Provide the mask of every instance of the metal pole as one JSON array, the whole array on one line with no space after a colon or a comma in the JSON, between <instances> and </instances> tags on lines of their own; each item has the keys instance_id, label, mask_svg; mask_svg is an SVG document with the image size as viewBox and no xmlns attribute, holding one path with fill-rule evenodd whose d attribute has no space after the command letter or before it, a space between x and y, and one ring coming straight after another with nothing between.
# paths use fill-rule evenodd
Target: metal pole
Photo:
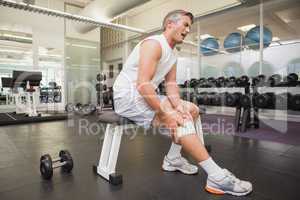
<instances>
[{"instance_id":1,"label":"metal pole","mask_svg":"<svg viewBox=\"0 0 300 200\"><path fill-rule=\"evenodd\" d=\"M261 0L260 5L260 47L259 52L260 50L259 65L259 74L262 74L263 60L263 47L264 49L263 42L264 29L263 22L263 0Z\"/></svg>"}]
</instances>

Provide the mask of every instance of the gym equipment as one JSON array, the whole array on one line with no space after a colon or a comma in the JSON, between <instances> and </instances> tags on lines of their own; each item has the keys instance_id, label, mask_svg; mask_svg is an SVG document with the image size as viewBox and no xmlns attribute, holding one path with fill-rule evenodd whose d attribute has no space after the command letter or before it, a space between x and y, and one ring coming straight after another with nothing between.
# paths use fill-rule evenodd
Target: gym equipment
<instances>
[{"instance_id":1,"label":"gym equipment","mask_svg":"<svg viewBox=\"0 0 300 200\"><path fill-rule=\"evenodd\" d=\"M47 180L51 179L53 175L53 170L57 168L61 168L63 172L69 173L72 171L73 167L73 160L71 154L66 150L61 150L59 153L59 157L57 158L52 159L50 155L48 154L42 155L40 159L40 171L43 178ZM54 165L52 164L57 163L59 164Z\"/></svg>"},{"instance_id":2,"label":"gym equipment","mask_svg":"<svg viewBox=\"0 0 300 200\"><path fill-rule=\"evenodd\" d=\"M195 88L208 88L212 86L209 84L207 79L205 78L201 78L196 82L198 83Z\"/></svg>"},{"instance_id":3,"label":"gym equipment","mask_svg":"<svg viewBox=\"0 0 300 200\"><path fill-rule=\"evenodd\" d=\"M126 118L122 117L118 115L113 111L106 111L99 115L98 119L99 123L107 124L104 137L100 158L98 164L93 166L93 171L98 175L99 175L106 180L108 180L110 184L117 185L122 184L123 180L122 175L116 172L116 168L120 147L122 136L125 130L134 128L135 130L137 125L133 122ZM208 151L211 151L211 146L204 144ZM204 140L200 138L201 141L205 141ZM203 138L203 134L201 134L201 135Z\"/></svg>"},{"instance_id":4,"label":"gym equipment","mask_svg":"<svg viewBox=\"0 0 300 200\"><path fill-rule=\"evenodd\" d=\"M96 106L92 104L85 104L84 106L83 104L80 114L83 115L89 115L93 114L96 110Z\"/></svg>"},{"instance_id":5,"label":"gym equipment","mask_svg":"<svg viewBox=\"0 0 300 200\"><path fill-rule=\"evenodd\" d=\"M290 108L293 110L300 111L300 94L296 94L292 96L291 99L289 107Z\"/></svg>"},{"instance_id":6,"label":"gym equipment","mask_svg":"<svg viewBox=\"0 0 300 200\"><path fill-rule=\"evenodd\" d=\"M245 42L247 46L251 49L256 50L260 48L260 26L256 26L248 31L245 38ZM271 44L273 36L272 37L272 33L270 29L264 26L263 29L263 44L264 48L268 47Z\"/></svg>"},{"instance_id":7,"label":"gym equipment","mask_svg":"<svg viewBox=\"0 0 300 200\"><path fill-rule=\"evenodd\" d=\"M273 109L275 108L275 100L276 102L275 94L273 93L268 92L268 93L259 94L254 96L253 97L253 102L254 106L258 108Z\"/></svg>"},{"instance_id":8,"label":"gym equipment","mask_svg":"<svg viewBox=\"0 0 300 200\"><path fill-rule=\"evenodd\" d=\"M211 101L210 105L215 106L221 106L221 97L218 93L212 92L213 93L209 93L210 103Z\"/></svg>"},{"instance_id":9,"label":"gym equipment","mask_svg":"<svg viewBox=\"0 0 300 200\"><path fill-rule=\"evenodd\" d=\"M67 105L66 103L65 110L66 112L70 113L74 112L74 105L72 103L68 103Z\"/></svg>"},{"instance_id":10,"label":"gym equipment","mask_svg":"<svg viewBox=\"0 0 300 200\"><path fill-rule=\"evenodd\" d=\"M195 88L198 84L200 82L196 79L194 78L190 80L190 86L191 88Z\"/></svg>"},{"instance_id":11,"label":"gym equipment","mask_svg":"<svg viewBox=\"0 0 300 200\"><path fill-rule=\"evenodd\" d=\"M226 85L226 81L225 77L221 76L223 77L218 77L216 80L216 87L225 87Z\"/></svg>"},{"instance_id":12,"label":"gym equipment","mask_svg":"<svg viewBox=\"0 0 300 200\"><path fill-rule=\"evenodd\" d=\"M240 103L241 107L246 108L250 108L251 106L252 101L251 100L251 96L247 94L243 94L240 98Z\"/></svg>"},{"instance_id":13,"label":"gym equipment","mask_svg":"<svg viewBox=\"0 0 300 200\"><path fill-rule=\"evenodd\" d=\"M297 74L295 73L292 73L288 74L288 75L284 77L283 82L284 82L283 85L285 86L294 87L298 85L298 78L299 78Z\"/></svg>"},{"instance_id":14,"label":"gym equipment","mask_svg":"<svg viewBox=\"0 0 300 200\"><path fill-rule=\"evenodd\" d=\"M244 75L245 76L242 76L236 79L236 86L239 87L244 87L249 86L249 77Z\"/></svg>"},{"instance_id":15,"label":"gym equipment","mask_svg":"<svg viewBox=\"0 0 300 200\"><path fill-rule=\"evenodd\" d=\"M216 38L215 38L209 37L211 38L207 38L201 41L200 46L200 50L204 56L209 56L217 54L219 50L219 44Z\"/></svg>"},{"instance_id":16,"label":"gym equipment","mask_svg":"<svg viewBox=\"0 0 300 200\"><path fill-rule=\"evenodd\" d=\"M225 101L227 94L227 92L223 92L225 93L215 93L209 94L209 96L211 103L212 106L223 106L225 105Z\"/></svg>"},{"instance_id":17,"label":"gym equipment","mask_svg":"<svg viewBox=\"0 0 300 200\"><path fill-rule=\"evenodd\" d=\"M209 92L200 92L200 93L196 95L196 99L197 105L207 105L209 104L208 93Z\"/></svg>"},{"instance_id":18,"label":"gym equipment","mask_svg":"<svg viewBox=\"0 0 300 200\"><path fill-rule=\"evenodd\" d=\"M255 77L252 78L252 86L257 87L261 87L266 85L266 76L262 74L260 75L259 75Z\"/></svg>"},{"instance_id":19,"label":"gym equipment","mask_svg":"<svg viewBox=\"0 0 300 200\"><path fill-rule=\"evenodd\" d=\"M235 33L230 33L225 39L223 44L224 48L227 52L233 53L241 51L242 48L244 44L244 37L241 33L237 32L233 32Z\"/></svg>"},{"instance_id":20,"label":"gym equipment","mask_svg":"<svg viewBox=\"0 0 300 200\"><path fill-rule=\"evenodd\" d=\"M280 74L275 74L273 75L268 78L267 85L271 87L275 87L275 86L279 85L280 81L281 83L282 78Z\"/></svg>"},{"instance_id":21,"label":"gym equipment","mask_svg":"<svg viewBox=\"0 0 300 200\"><path fill-rule=\"evenodd\" d=\"M99 73L98 75L97 73L96 80L100 82L107 80L106 79L106 75L104 74Z\"/></svg>"},{"instance_id":22,"label":"gym equipment","mask_svg":"<svg viewBox=\"0 0 300 200\"><path fill-rule=\"evenodd\" d=\"M210 77L207 79L207 83L209 87L216 87L217 83L215 78L214 77Z\"/></svg>"},{"instance_id":23,"label":"gym equipment","mask_svg":"<svg viewBox=\"0 0 300 200\"><path fill-rule=\"evenodd\" d=\"M48 85L50 88L56 88L57 87L57 83L55 82L49 82Z\"/></svg>"},{"instance_id":24,"label":"gym equipment","mask_svg":"<svg viewBox=\"0 0 300 200\"><path fill-rule=\"evenodd\" d=\"M94 86L96 87L96 91L100 91L99 92L104 90L105 92L107 89L107 85L106 84L98 83Z\"/></svg>"},{"instance_id":25,"label":"gym equipment","mask_svg":"<svg viewBox=\"0 0 300 200\"><path fill-rule=\"evenodd\" d=\"M255 128L259 128L258 108L252 106L253 104L252 99L253 99L258 95L256 94L251 94L247 93L240 96L240 106L242 107L237 107L236 114L236 118L235 123L236 131L239 131L244 132L249 128L253 126Z\"/></svg>"},{"instance_id":26,"label":"gym equipment","mask_svg":"<svg viewBox=\"0 0 300 200\"><path fill-rule=\"evenodd\" d=\"M42 73L40 72L35 72L17 71L13 71L12 84L15 93L13 95L14 98L16 103L16 114L24 114L29 116L30 117L34 117L38 116L37 109L36 110L39 97L38 96L38 88L42 79Z\"/></svg>"},{"instance_id":27,"label":"gym equipment","mask_svg":"<svg viewBox=\"0 0 300 200\"><path fill-rule=\"evenodd\" d=\"M81 103L78 103L74 105L72 103L68 103L65 107L65 111L69 113L75 112L76 114L81 115L89 115L94 113L97 109L95 105L91 104L86 104L82 105Z\"/></svg>"},{"instance_id":28,"label":"gym equipment","mask_svg":"<svg viewBox=\"0 0 300 200\"><path fill-rule=\"evenodd\" d=\"M238 92L234 92L236 93L227 93L225 97L225 105L231 107L239 106L240 104L240 99L242 95L242 93Z\"/></svg>"},{"instance_id":29,"label":"gym equipment","mask_svg":"<svg viewBox=\"0 0 300 200\"><path fill-rule=\"evenodd\" d=\"M228 78L226 82L226 87L236 87L236 77L232 76Z\"/></svg>"},{"instance_id":30,"label":"gym equipment","mask_svg":"<svg viewBox=\"0 0 300 200\"><path fill-rule=\"evenodd\" d=\"M277 94L276 96L275 109L283 110L292 109L288 107L291 105L290 100L291 102L291 97L292 97L291 93L286 92L286 93Z\"/></svg>"}]
</instances>

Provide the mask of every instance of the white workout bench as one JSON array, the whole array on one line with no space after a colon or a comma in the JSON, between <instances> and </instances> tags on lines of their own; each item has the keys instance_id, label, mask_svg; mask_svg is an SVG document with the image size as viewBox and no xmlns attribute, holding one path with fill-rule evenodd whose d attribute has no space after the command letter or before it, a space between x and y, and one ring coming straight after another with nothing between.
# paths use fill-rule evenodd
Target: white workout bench
<instances>
[{"instance_id":1,"label":"white workout bench","mask_svg":"<svg viewBox=\"0 0 300 200\"><path fill-rule=\"evenodd\" d=\"M107 124L101 153L99 161L97 166L93 166L93 171L105 179L109 181L109 183L114 185L118 185L122 183L122 175L116 173L116 167L121 141L122 136L124 130L137 126L135 123L126 118L122 117L118 115L113 111L105 111L99 115L98 122L103 124ZM211 151L210 145L206 145L207 151ZM201 114L205 113L205 110L201 109L200 108Z\"/></svg>"}]
</instances>

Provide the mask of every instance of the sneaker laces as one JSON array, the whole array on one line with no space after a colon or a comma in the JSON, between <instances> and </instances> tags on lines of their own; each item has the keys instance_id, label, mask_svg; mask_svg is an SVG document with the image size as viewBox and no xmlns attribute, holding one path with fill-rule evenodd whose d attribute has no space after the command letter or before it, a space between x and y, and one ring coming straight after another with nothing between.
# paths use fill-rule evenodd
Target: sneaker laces
<instances>
[{"instance_id":1,"label":"sneaker laces","mask_svg":"<svg viewBox=\"0 0 300 200\"><path fill-rule=\"evenodd\" d=\"M242 181L239 179L232 173L226 169L222 170L224 171L224 173L234 185L236 182L238 184Z\"/></svg>"}]
</instances>

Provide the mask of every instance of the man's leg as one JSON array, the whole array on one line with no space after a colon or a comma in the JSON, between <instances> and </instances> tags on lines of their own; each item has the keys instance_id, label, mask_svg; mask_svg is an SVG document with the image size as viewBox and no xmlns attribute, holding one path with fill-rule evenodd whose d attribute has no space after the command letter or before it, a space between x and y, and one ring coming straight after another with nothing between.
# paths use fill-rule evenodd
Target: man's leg
<instances>
[{"instance_id":1,"label":"man's leg","mask_svg":"<svg viewBox=\"0 0 300 200\"><path fill-rule=\"evenodd\" d=\"M172 142L169 150L167 154L164 158L162 168L167 171L174 171L178 170L184 173L185 174L189 174L189 175L198 173L198 167L195 165L190 164L186 159L182 157L181 152L182 146L173 142ZM198 136L204 145L203 133L202 130L201 122L199 114L199 110L197 106L195 104L185 101L182 100L183 108L184 106L185 111L189 112L192 117L193 118L196 130ZM177 165L174 168L173 165Z\"/></svg>"},{"instance_id":2,"label":"man's leg","mask_svg":"<svg viewBox=\"0 0 300 200\"><path fill-rule=\"evenodd\" d=\"M231 173L228 170L220 168L209 155L201 141L197 135L193 125L191 121L187 121L183 126L177 129L176 133L179 139L179 142L182 146L185 152L192 156L199 164L205 171L208 175L207 183L205 188L208 192L216 194L224 194L226 193L238 196L246 195L252 191L252 184L246 181L242 181L238 179ZM173 114L176 114L176 111L172 110L171 103L166 102L161 104L164 106L164 110ZM156 125L163 125L163 122L160 122L158 117L156 115L154 119Z\"/></svg>"},{"instance_id":3,"label":"man's leg","mask_svg":"<svg viewBox=\"0 0 300 200\"><path fill-rule=\"evenodd\" d=\"M198 172L198 167L195 165L189 163L181 154L182 146L173 142L172 142L169 150L167 154L164 158L162 166L162 169L166 171L179 171L185 174L191 175L199 173ZM168 100L166 100L162 102L164 103L162 104L169 104L164 106L168 108L172 106L171 105ZM174 114L178 114L176 111ZM171 112L172 112L172 110L168 110Z\"/></svg>"}]
</instances>

